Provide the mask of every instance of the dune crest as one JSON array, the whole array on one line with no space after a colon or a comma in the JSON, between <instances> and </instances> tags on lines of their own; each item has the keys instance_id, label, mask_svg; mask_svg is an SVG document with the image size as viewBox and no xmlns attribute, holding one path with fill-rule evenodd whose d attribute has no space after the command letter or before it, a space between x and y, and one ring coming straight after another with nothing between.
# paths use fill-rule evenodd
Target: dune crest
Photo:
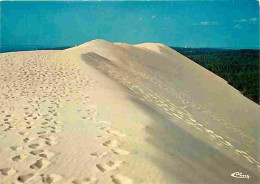
<instances>
[{"instance_id":1,"label":"dune crest","mask_svg":"<svg viewBox=\"0 0 260 184\"><path fill-rule=\"evenodd\" d=\"M66 50L17 52L0 54L0 140L0 183L82 183L101 184L147 183L151 184L190 183L234 183L238 180L230 175L236 171L250 176L250 179L239 181L247 183L258 183L260 166L258 153L259 143L258 105L246 98L222 79L170 48L160 43L146 43L134 45L119 43L113 43L103 40L94 40Z\"/></svg>"}]
</instances>

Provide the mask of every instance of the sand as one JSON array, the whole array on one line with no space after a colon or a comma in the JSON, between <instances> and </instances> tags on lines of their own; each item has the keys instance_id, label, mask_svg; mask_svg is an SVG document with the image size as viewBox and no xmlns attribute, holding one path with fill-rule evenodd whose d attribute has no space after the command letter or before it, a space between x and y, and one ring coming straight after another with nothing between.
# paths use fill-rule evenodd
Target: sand
<instances>
[{"instance_id":1,"label":"sand","mask_svg":"<svg viewBox=\"0 0 260 184\"><path fill-rule=\"evenodd\" d=\"M224 80L173 50L162 44L154 43L147 43L136 45L130 45L122 43L112 43L102 40L93 40L82 45L65 50L49 51L36 51L5 53L0 55L0 183L9 184L13 183L102 184L137 184L236 183L259 183L259 106L246 98ZM230 177L233 172L241 172L251 178L245 179Z\"/></svg>"}]
</instances>

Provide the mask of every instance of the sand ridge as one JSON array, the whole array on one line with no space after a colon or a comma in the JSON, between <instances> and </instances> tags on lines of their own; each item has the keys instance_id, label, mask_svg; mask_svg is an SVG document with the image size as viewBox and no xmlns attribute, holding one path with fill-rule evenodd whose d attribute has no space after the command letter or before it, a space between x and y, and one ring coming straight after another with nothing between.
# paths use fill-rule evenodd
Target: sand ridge
<instances>
[{"instance_id":1,"label":"sand ridge","mask_svg":"<svg viewBox=\"0 0 260 184\"><path fill-rule=\"evenodd\" d=\"M255 126L251 114L260 108L240 95L220 78L187 60L164 45L151 43L138 45L116 44L101 40L95 40L73 48L62 51L35 51L0 54L0 94L0 183L93 183L112 184L153 183L158 184L187 183L233 183L237 180L229 176L238 169L251 176L250 180L241 182L254 183L259 182L258 173L259 163L255 151L258 147L258 140L238 124L236 119L230 119L230 114L226 115L221 105L209 106L205 99L210 98L220 101L218 93L203 92L202 97L198 97L198 93L211 87L210 80L205 79L204 83L205 87L194 87L196 80L187 82L196 76L201 79L210 77L218 87L229 93L236 93L235 99L239 102L229 101L231 107L239 109L236 104L245 105L240 109L248 108L248 114L241 119L247 119L250 123L242 127ZM183 74L176 70L182 70L186 72L192 69L191 74ZM195 95L190 90L193 86ZM176 63L176 69L171 64ZM171 76L176 76L171 82ZM183 86L179 83L183 80Z\"/></svg>"},{"instance_id":2,"label":"sand ridge","mask_svg":"<svg viewBox=\"0 0 260 184\"><path fill-rule=\"evenodd\" d=\"M125 86L134 93L139 95L141 100L148 103L151 103L159 108L166 114L174 118L180 119L187 123L187 125L193 127L204 135L208 136L209 139L213 141L217 148L225 146L230 149L237 154L241 155L243 157L251 163L254 163L260 169L260 163L250 156L245 152L234 148L234 147L229 141L225 140L222 136L218 135L211 130L208 129L194 119L190 113L184 110L185 108L179 106L179 107L172 103L167 99L162 99L160 96L149 89L139 86L135 85L134 82L129 82L133 77L128 76L128 79L123 77L126 77L125 72L123 75L125 76L120 76L120 73L112 66L107 63L103 62L99 65L95 67L106 73L109 76L115 79L115 80L119 80L120 84ZM106 145L108 144L111 145L117 144L114 142L103 143ZM88 54L84 56L89 57ZM91 63L96 64L97 63ZM123 71L121 74L122 75Z\"/></svg>"}]
</instances>

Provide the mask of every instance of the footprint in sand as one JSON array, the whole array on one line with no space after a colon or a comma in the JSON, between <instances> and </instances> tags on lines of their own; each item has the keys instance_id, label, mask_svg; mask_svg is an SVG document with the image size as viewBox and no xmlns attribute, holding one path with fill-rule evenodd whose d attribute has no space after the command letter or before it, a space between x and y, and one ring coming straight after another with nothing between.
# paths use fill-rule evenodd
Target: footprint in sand
<instances>
[{"instance_id":1,"label":"footprint in sand","mask_svg":"<svg viewBox=\"0 0 260 184\"><path fill-rule=\"evenodd\" d=\"M46 175L42 175L42 182L45 183L50 184L55 183L61 180L62 178L62 176L55 174L50 174Z\"/></svg>"},{"instance_id":2,"label":"footprint in sand","mask_svg":"<svg viewBox=\"0 0 260 184\"><path fill-rule=\"evenodd\" d=\"M53 141L57 139L57 137L53 136L48 136L50 137L46 137L45 139L51 141Z\"/></svg>"},{"instance_id":3,"label":"footprint in sand","mask_svg":"<svg viewBox=\"0 0 260 184\"><path fill-rule=\"evenodd\" d=\"M54 133L58 133L62 131L57 129L56 130L52 130L49 132Z\"/></svg>"},{"instance_id":4,"label":"footprint in sand","mask_svg":"<svg viewBox=\"0 0 260 184\"><path fill-rule=\"evenodd\" d=\"M24 159L28 157L25 155L18 155L12 158L13 161L18 161L16 162L24 160Z\"/></svg>"},{"instance_id":5,"label":"footprint in sand","mask_svg":"<svg viewBox=\"0 0 260 184\"><path fill-rule=\"evenodd\" d=\"M50 163L49 161L42 159L38 159L40 160L37 160L34 164L30 165L31 170L32 169L36 169L37 170L46 168Z\"/></svg>"},{"instance_id":6,"label":"footprint in sand","mask_svg":"<svg viewBox=\"0 0 260 184\"><path fill-rule=\"evenodd\" d=\"M30 173L29 174L25 174L25 175L18 176L17 180L23 183L24 183L32 179L34 175L35 174Z\"/></svg>"},{"instance_id":7,"label":"footprint in sand","mask_svg":"<svg viewBox=\"0 0 260 184\"><path fill-rule=\"evenodd\" d=\"M39 156L43 158L48 159L54 156L54 153L49 151L44 151L44 152L39 154Z\"/></svg>"},{"instance_id":8,"label":"footprint in sand","mask_svg":"<svg viewBox=\"0 0 260 184\"><path fill-rule=\"evenodd\" d=\"M13 151L19 151L23 149L23 147L21 146L12 146L9 148Z\"/></svg>"},{"instance_id":9,"label":"footprint in sand","mask_svg":"<svg viewBox=\"0 0 260 184\"><path fill-rule=\"evenodd\" d=\"M4 131L6 132L11 130L10 126L8 129L7 127Z\"/></svg>"},{"instance_id":10,"label":"footprint in sand","mask_svg":"<svg viewBox=\"0 0 260 184\"><path fill-rule=\"evenodd\" d=\"M116 130L107 130L107 133L110 133L116 136L123 137L127 136L126 135L121 133L122 132L120 132Z\"/></svg>"},{"instance_id":11,"label":"footprint in sand","mask_svg":"<svg viewBox=\"0 0 260 184\"><path fill-rule=\"evenodd\" d=\"M52 129L62 129L62 127L60 126L51 126Z\"/></svg>"},{"instance_id":12,"label":"footprint in sand","mask_svg":"<svg viewBox=\"0 0 260 184\"><path fill-rule=\"evenodd\" d=\"M118 161L112 162L114 161L109 161L108 163L104 164L97 164L96 167L102 172L104 172L114 170L118 168L122 163L122 161Z\"/></svg>"},{"instance_id":13,"label":"footprint in sand","mask_svg":"<svg viewBox=\"0 0 260 184\"><path fill-rule=\"evenodd\" d=\"M55 145L59 142L51 141L46 141L46 143L45 141L46 145L51 146Z\"/></svg>"},{"instance_id":14,"label":"footprint in sand","mask_svg":"<svg viewBox=\"0 0 260 184\"><path fill-rule=\"evenodd\" d=\"M113 183L118 184L133 184L133 180L129 178L122 175L117 175L113 176L112 174L111 178Z\"/></svg>"},{"instance_id":15,"label":"footprint in sand","mask_svg":"<svg viewBox=\"0 0 260 184\"><path fill-rule=\"evenodd\" d=\"M33 144L29 145L29 148L36 149L41 146L39 145L41 144L35 143L37 144Z\"/></svg>"},{"instance_id":16,"label":"footprint in sand","mask_svg":"<svg viewBox=\"0 0 260 184\"><path fill-rule=\"evenodd\" d=\"M27 137L23 139L23 142L26 143L31 141L35 139L36 138L29 138Z\"/></svg>"},{"instance_id":17,"label":"footprint in sand","mask_svg":"<svg viewBox=\"0 0 260 184\"><path fill-rule=\"evenodd\" d=\"M108 127L103 125L99 125L96 127L98 127L102 130L104 130L108 129Z\"/></svg>"},{"instance_id":18,"label":"footprint in sand","mask_svg":"<svg viewBox=\"0 0 260 184\"><path fill-rule=\"evenodd\" d=\"M45 134L48 132L44 131L39 132L36 134L40 135Z\"/></svg>"},{"instance_id":19,"label":"footprint in sand","mask_svg":"<svg viewBox=\"0 0 260 184\"><path fill-rule=\"evenodd\" d=\"M58 121L54 121L55 124L62 124L64 122Z\"/></svg>"},{"instance_id":20,"label":"footprint in sand","mask_svg":"<svg viewBox=\"0 0 260 184\"><path fill-rule=\"evenodd\" d=\"M17 171L12 168L2 168L4 169L0 169L0 171L2 174L3 175L8 176L6 175L11 175L15 173L17 173L15 172Z\"/></svg>"},{"instance_id":21,"label":"footprint in sand","mask_svg":"<svg viewBox=\"0 0 260 184\"><path fill-rule=\"evenodd\" d=\"M25 136L29 134L28 132L20 132L17 134L24 135Z\"/></svg>"},{"instance_id":22,"label":"footprint in sand","mask_svg":"<svg viewBox=\"0 0 260 184\"><path fill-rule=\"evenodd\" d=\"M109 140L105 142L104 141L103 146L110 147L117 147L118 145L118 141L116 140Z\"/></svg>"},{"instance_id":23,"label":"footprint in sand","mask_svg":"<svg viewBox=\"0 0 260 184\"><path fill-rule=\"evenodd\" d=\"M107 152L100 153L96 152L89 154L92 156L98 157L102 157L108 154Z\"/></svg>"},{"instance_id":24,"label":"footprint in sand","mask_svg":"<svg viewBox=\"0 0 260 184\"><path fill-rule=\"evenodd\" d=\"M39 138L44 139L51 137L55 137L53 136L48 135L50 134L46 134L38 136Z\"/></svg>"},{"instance_id":25,"label":"footprint in sand","mask_svg":"<svg viewBox=\"0 0 260 184\"><path fill-rule=\"evenodd\" d=\"M84 178L82 179L73 180L72 182L74 184L96 184L98 180L95 178Z\"/></svg>"},{"instance_id":26,"label":"footprint in sand","mask_svg":"<svg viewBox=\"0 0 260 184\"><path fill-rule=\"evenodd\" d=\"M40 124L44 125L48 125L50 123L46 122L44 122Z\"/></svg>"},{"instance_id":27,"label":"footprint in sand","mask_svg":"<svg viewBox=\"0 0 260 184\"><path fill-rule=\"evenodd\" d=\"M49 125L43 125L45 126L41 126L41 128L46 129L52 127Z\"/></svg>"},{"instance_id":28,"label":"footprint in sand","mask_svg":"<svg viewBox=\"0 0 260 184\"><path fill-rule=\"evenodd\" d=\"M33 150L35 151L31 151L30 154L34 155L38 155L44 152L44 150Z\"/></svg>"},{"instance_id":29,"label":"footprint in sand","mask_svg":"<svg viewBox=\"0 0 260 184\"><path fill-rule=\"evenodd\" d=\"M127 155L131 154L127 151L122 149L117 148L113 148L115 149L112 149L113 153L117 154L118 155Z\"/></svg>"},{"instance_id":30,"label":"footprint in sand","mask_svg":"<svg viewBox=\"0 0 260 184\"><path fill-rule=\"evenodd\" d=\"M61 113L55 113L52 115L57 116L61 115L59 114Z\"/></svg>"},{"instance_id":31,"label":"footprint in sand","mask_svg":"<svg viewBox=\"0 0 260 184\"><path fill-rule=\"evenodd\" d=\"M45 118L45 120L49 122L53 120L53 118Z\"/></svg>"},{"instance_id":32,"label":"footprint in sand","mask_svg":"<svg viewBox=\"0 0 260 184\"><path fill-rule=\"evenodd\" d=\"M26 129L29 129L27 130L32 129L35 127L31 126L27 126Z\"/></svg>"}]
</instances>

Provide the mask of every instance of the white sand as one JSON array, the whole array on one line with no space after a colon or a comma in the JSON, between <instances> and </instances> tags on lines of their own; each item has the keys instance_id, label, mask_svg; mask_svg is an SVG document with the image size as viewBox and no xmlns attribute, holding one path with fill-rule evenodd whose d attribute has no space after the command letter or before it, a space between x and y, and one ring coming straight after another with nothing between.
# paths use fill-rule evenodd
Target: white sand
<instances>
[{"instance_id":1,"label":"white sand","mask_svg":"<svg viewBox=\"0 0 260 184\"><path fill-rule=\"evenodd\" d=\"M259 183L259 112L259 106L246 98L222 79L173 50L161 44L149 43L134 45L119 43L114 44L103 40L95 40L73 48L62 51L37 51L8 53L0 54L0 183L55 183L59 184L68 183L81 184L85 183L94 184L134 184L233 183ZM250 179L238 179L230 176L233 172L239 172L250 175Z\"/></svg>"}]
</instances>

